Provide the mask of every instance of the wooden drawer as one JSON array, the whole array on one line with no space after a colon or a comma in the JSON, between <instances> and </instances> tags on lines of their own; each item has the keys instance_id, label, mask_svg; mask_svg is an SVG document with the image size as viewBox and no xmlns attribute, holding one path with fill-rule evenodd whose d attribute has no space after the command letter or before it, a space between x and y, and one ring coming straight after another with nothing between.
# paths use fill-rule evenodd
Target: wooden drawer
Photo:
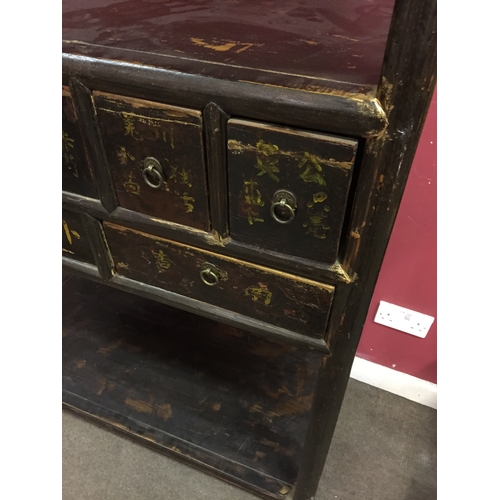
<instances>
[{"instance_id":1,"label":"wooden drawer","mask_svg":"<svg viewBox=\"0 0 500 500\"><path fill-rule=\"evenodd\" d=\"M334 287L233 259L105 222L104 229L117 273L131 279L168 290L195 299L314 338L324 338L334 291Z\"/></svg>"},{"instance_id":2,"label":"wooden drawer","mask_svg":"<svg viewBox=\"0 0 500 500\"><path fill-rule=\"evenodd\" d=\"M95 264L95 262L80 215L76 213L67 210L63 210L62 231L62 255L73 259L92 264Z\"/></svg>"},{"instance_id":3,"label":"wooden drawer","mask_svg":"<svg viewBox=\"0 0 500 500\"><path fill-rule=\"evenodd\" d=\"M105 151L119 203L122 207L161 219L205 230L209 230L208 195L204 156L201 112L172 106L162 105L146 101L95 92L93 96L97 117ZM149 173L143 171L149 167Z\"/></svg>"},{"instance_id":4,"label":"wooden drawer","mask_svg":"<svg viewBox=\"0 0 500 500\"><path fill-rule=\"evenodd\" d=\"M357 147L357 141L322 134L266 125L253 122L234 119L228 121L228 157L230 205L230 235L234 240L283 253L324 262L333 262L337 254Z\"/></svg>"},{"instance_id":5,"label":"wooden drawer","mask_svg":"<svg viewBox=\"0 0 500 500\"><path fill-rule=\"evenodd\" d=\"M79 127L73 100L68 87L63 87L62 94L62 190L97 199L98 195L96 185L85 154L84 146Z\"/></svg>"}]
</instances>

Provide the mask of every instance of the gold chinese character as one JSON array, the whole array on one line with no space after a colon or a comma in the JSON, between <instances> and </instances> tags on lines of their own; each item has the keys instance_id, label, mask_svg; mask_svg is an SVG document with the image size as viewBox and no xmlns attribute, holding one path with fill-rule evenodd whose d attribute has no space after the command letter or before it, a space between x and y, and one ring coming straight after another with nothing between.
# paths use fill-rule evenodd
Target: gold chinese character
<instances>
[{"instance_id":1,"label":"gold chinese character","mask_svg":"<svg viewBox=\"0 0 500 500\"><path fill-rule=\"evenodd\" d=\"M187 208L186 213L190 213L193 212L194 208L194 204L195 200L194 198L189 196L187 192L186 193L185 191L181 197L182 201L183 199L184 205ZM189 203L192 202L194 203Z\"/></svg>"},{"instance_id":2,"label":"gold chinese character","mask_svg":"<svg viewBox=\"0 0 500 500\"><path fill-rule=\"evenodd\" d=\"M183 169L179 171L179 167L177 166L171 166L171 174L170 172L169 180L171 180L176 183L187 185L188 187L192 187L192 183L190 181L190 173L183 168Z\"/></svg>"},{"instance_id":3,"label":"gold chinese character","mask_svg":"<svg viewBox=\"0 0 500 500\"><path fill-rule=\"evenodd\" d=\"M74 155L71 153L74 148L74 139L70 138L68 134L63 131L62 134L62 143L63 159L66 166L73 174L76 178L79 176L75 161Z\"/></svg>"},{"instance_id":4,"label":"gold chinese character","mask_svg":"<svg viewBox=\"0 0 500 500\"><path fill-rule=\"evenodd\" d=\"M134 139L142 141L143 137L139 134L137 132L135 129L134 121L132 115L131 115L127 113L122 113L125 130L125 135L129 135Z\"/></svg>"},{"instance_id":5,"label":"gold chinese character","mask_svg":"<svg viewBox=\"0 0 500 500\"><path fill-rule=\"evenodd\" d=\"M133 179L134 177L132 172L130 172L127 181L123 183L123 185L126 191L132 194L139 195L140 193L140 185L136 183Z\"/></svg>"},{"instance_id":6,"label":"gold chinese character","mask_svg":"<svg viewBox=\"0 0 500 500\"><path fill-rule=\"evenodd\" d=\"M162 250L157 251L156 253L153 249L152 254L154 255L156 263L157 269L158 267L159 272L163 272L171 267L172 262L168 259Z\"/></svg>"},{"instance_id":7,"label":"gold chinese character","mask_svg":"<svg viewBox=\"0 0 500 500\"><path fill-rule=\"evenodd\" d=\"M257 301L261 300L266 305L270 305L272 297L272 292L269 291L267 285L260 283L259 282L259 286L250 287L245 290L245 296L251 296L253 301L257 302Z\"/></svg>"},{"instance_id":8,"label":"gold chinese character","mask_svg":"<svg viewBox=\"0 0 500 500\"><path fill-rule=\"evenodd\" d=\"M302 225L307 228L306 234L312 233L315 237L321 239L325 239L328 231L330 227L327 223L327 215L323 213L318 214L309 214L309 221Z\"/></svg>"},{"instance_id":9,"label":"gold chinese character","mask_svg":"<svg viewBox=\"0 0 500 500\"><path fill-rule=\"evenodd\" d=\"M120 146L118 150L117 154L120 164L125 165L127 165L126 164L128 160L135 161L135 157L128 152L125 147L121 146Z\"/></svg>"},{"instance_id":10,"label":"gold chinese character","mask_svg":"<svg viewBox=\"0 0 500 500\"><path fill-rule=\"evenodd\" d=\"M64 220L63 219L62 223L66 238L71 245L73 244L73 240L72 236L76 237L78 239L82 238L81 237L77 231L73 230L70 229L66 221Z\"/></svg>"},{"instance_id":11,"label":"gold chinese character","mask_svg":"<svg viewBox=\"0 0 500 500\"><path fill-rule=\"evenodd\" d=\"M277 167L278 159L271 159L268 157L275 154L279 149L277 145L270 144L263 141L259 140L256 146L258 151L257 156L257 163L255 166L259 171L258 176L262 176L266 174L275 181L279 182L279 178L275 174L281 170Z\"/></svg>"},{"instance_id":12,"label":"gold chinese character","mask_svg":"<svg viewBox=\"0 0 500 500\"><path fill-rule=\"evenodd\" d=\"M301 160L298 165L299 168L305 167L305 170L301 173L300 177L306 182L314 182L322 186L326 186L326 182L321 173L322 172L322 168L318 161L317 157L308 153L309 152L304 152L303 158Z\"/></svg>"},{"instance_id":13,"label":"gold chinese character","mask_svg":"<svg viewBox=\"0 0 500 500\"><path fill-rule=\"evenodd\" d=\"M244 192L244 201L242 204L242 211L246 214L248 222L251 226L255 222L264 222L263 218L259 218L259 207L266 205L263 200L260 191L256 187L258 184L254 181L245 181L244 184L245 185Z\"/></svg>"}]
</instances>

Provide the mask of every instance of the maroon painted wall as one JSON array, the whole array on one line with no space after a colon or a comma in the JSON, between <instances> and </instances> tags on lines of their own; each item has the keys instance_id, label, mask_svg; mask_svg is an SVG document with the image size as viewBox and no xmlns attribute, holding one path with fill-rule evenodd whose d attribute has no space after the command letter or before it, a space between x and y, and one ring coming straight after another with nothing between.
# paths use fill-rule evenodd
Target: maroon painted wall
<instances>
[{"instance_id":1,"label":"maroon painted wall","mask_svg":"<svg viewBox=\"0 0 500 500\"><path fill-rule=\"evenodd\" d=\"M408 180L406 188L376 286L357 353L358 357L431 382L436 383L437 359L436 337L437 329L437 271L436 258L437 224L436 175L437 153L437 95L435 91L430 107ZM432 316L436 318L426 337L422 339L373 322L380 300L388 302Z\"/></svg>"}]
</instances>

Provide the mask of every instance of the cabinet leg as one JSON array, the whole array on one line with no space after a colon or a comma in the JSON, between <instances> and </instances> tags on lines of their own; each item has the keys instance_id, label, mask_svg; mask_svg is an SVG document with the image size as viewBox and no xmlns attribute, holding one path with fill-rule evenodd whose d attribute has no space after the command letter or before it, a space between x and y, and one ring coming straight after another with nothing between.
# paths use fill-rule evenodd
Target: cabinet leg
<instances>
[{"instance_id":1,"label":"cabinet leg","mask_svg":"<svg viewBox=\"0 0 500 500\"><path fill-rule=\"evenodd\" d=\"M318 486L329 450L332 438L339 414L350 374L350 369L355 353L355 349L350 349L348 353L345 353L341 362L339 356L323 357L312 407L311 418L307 433L303 452L303 456L293 500L314 500ZM345 360L348 356L351 360Z\"/></svg>"}]
</instances>

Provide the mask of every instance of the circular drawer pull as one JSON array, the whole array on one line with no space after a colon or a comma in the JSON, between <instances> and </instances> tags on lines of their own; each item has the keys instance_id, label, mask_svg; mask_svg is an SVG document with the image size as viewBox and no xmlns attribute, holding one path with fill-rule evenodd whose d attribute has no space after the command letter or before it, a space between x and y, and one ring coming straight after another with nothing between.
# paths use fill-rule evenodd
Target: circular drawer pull
<instances>
[{"instance_id":1,"label":"circular drawer pull","mask_svg":"<svg viewBox=\"0 0 500 500\"><path fill-rule=\"evenodd\" d=\"M203 282L204 283L209 286L216 286L219 282L219 271L216 266L209 263L204 263L200 272L200 277Z\"/></svg>"},{"instance_id":2,"label":"circular drawer pull","mask_svg":"<svg viewBox=\"0 0 500 500\"><path fill-rule=\"evenodd\" d=\"M292 222L295 216L295 212L297 205L295 195L289 191L283 190L278 190L273 196L273 202L270 208L270 212L273 219L279 223L284 224Z\"/></svg>"},{"instance_id":3,"label":"circular drawer pull","mask_svg":"<svg viewBox=\"0 0 500 500\"><path fill-rule=\"evenodd\" d=\"M148 157L143 161L144 167L142 174L143 178L147 185L154 189L158 189L162 187L164 180L163 173L163 169L160 163L156 159L152 157Z\"/></svg>"}]
</instances>

